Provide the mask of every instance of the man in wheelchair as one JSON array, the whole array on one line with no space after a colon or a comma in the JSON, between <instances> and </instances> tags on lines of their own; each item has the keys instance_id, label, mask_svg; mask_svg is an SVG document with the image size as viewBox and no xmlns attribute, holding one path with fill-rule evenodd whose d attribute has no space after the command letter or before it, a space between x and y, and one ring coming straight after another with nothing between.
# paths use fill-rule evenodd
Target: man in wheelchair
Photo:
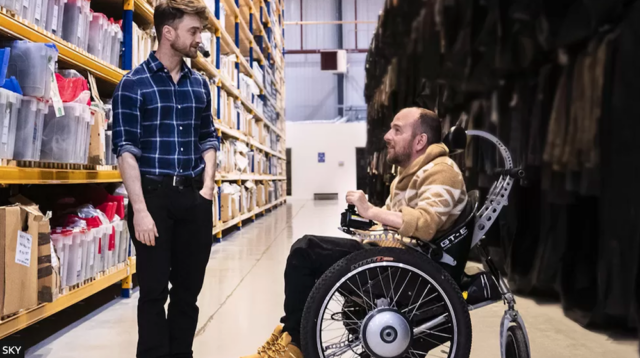
<instances>
[{"instance_id":1,"label":"man in wheelchair","mask_svg":"<svg viewBox=\"0 0 640 358\"><path fill-rule=\"evenodd\" d=\"M398 175L391 186L391 193L383 209L371 205L362 191L352 191L347 194L346 201L357 208L358 215L367 220L371 220L396 230L401 237L413 238L426 243L458 224L457 220L466 214L468 198L462 173L454 161L448 157L449 150L442 142L442 130L440 120L434 112L420 108L407 108L398 113L391 124L391 128L384 138L388 149L387 161L400 167ZM280 322L285 326L277 326L269 340L251 358L281 357L292 358L302 358L301 345L301 322L306 303L316 283L326 271L339 261L353 253L363 250L371 244L351 239L305 235L292 246L285 269L285 315ZM475 295L465 298L475 300L474 304L480 301L500 299L500 292L494 281L486 277L474 280L475 289L464 289ZM349 315L356 321L357 305L363 306L363 300L355 298L341 301L343 313L351 309L355 312ZM404 247L396 241L375 241L376 245L383 246ZM343 317L345 327L352 332L356 326L349 326L349 317ZM407 277L406 287L416 281ZM356 297L356 293L341 292L347 296ZM453 278L460 285L460 275ZM374 290L384 290L384 285Z\"/></svg>"}]
</instances>

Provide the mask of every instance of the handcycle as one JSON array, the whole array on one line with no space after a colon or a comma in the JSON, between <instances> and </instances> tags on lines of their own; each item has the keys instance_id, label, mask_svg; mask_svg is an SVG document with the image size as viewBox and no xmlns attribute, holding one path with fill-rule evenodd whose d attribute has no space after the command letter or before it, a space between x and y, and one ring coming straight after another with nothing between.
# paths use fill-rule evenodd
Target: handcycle
<instances>
[{"instance_id":1,"label":"handcycle","mask_svg":"<svg viewBox=\"0 0 640 358\"><path fill-rule=\"evenodd\" d=\"M352 205L341 216L341 230L368 243L368 248L349 255L334 265L317 281L304 309L301 328L302 351L306 358L327 358L348 357L371 358L468 358L471 350L472 330L469 312L502 301L506 306L500 327L500 350L502 358L531 358L530 346L523 318L515 308L516 301L499 269L494 263L481 241L507 200L515 178L524 177L524 170L514 168L509 150L494 136L485 132L453 127L446 137L445 142L453 152L465 150L467 135L482 137L491 141L497 146L504 160L504 169L498 170L499 178L493 185L484 203L480 208L478 191L469 192L466 208L449 231L427 242L411 238L403 238L389 228L371 230L375 223L358 216ZM496 299L470 304L467 298L469 281L475 278L464 273L470 251L476 247L487 271L475 277L480 289ZM383 247L379 241L394 242L394 247ZM493 285L494 293L487 292Z\"/></svg>"}]
</instances>

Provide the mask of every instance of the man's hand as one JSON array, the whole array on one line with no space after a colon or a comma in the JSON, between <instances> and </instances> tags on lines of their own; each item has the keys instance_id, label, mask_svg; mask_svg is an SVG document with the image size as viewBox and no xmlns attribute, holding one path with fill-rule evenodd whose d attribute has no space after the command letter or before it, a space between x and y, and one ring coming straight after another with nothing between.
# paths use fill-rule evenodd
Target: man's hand
<instances>
[{"instance_id":1,"label":"man's hand","mask_svg":"<svg viewBox=\"0 0 640 358\"><path fill-rule=\"evenodd\" d=\"M149 212L145 211L138 213L134 211L134 224L136 239L146 245L151 246L155 246L155 239L158 235L157 229L154 221Z\"/></svg>"},{"instance_id":2,"label":"man's hand","mask_svg":"<svg viewBox=\"0 0 640 358\"><path fill-rule=\"evenodd\" d=\"M370 214L373 205L369 203L364 192L362 191L348 191L346 198L347 203L350 204L355 205L357 209L359 215L366 219L371 219Z\"/></svg>"},{"instance_id":3,"label":"man's hand","mask_svg":"<svg viewBox=\"0 0 640 358\"><path fill-rule=\"evenodd\" d=\"M200 192L199 192L201 196L208 200L213 200L213 196L214 188L205 186Z\"/></svg>"}]
</instances>

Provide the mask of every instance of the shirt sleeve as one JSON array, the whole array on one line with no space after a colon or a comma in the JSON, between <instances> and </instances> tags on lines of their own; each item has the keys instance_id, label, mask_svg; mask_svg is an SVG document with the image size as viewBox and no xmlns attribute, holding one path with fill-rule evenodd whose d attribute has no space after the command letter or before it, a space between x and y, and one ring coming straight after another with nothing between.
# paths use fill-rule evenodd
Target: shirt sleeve
<instances>
[{"instance_id":1,"label":"shirt sleeve","mask_svg":"<svg viewBox=\"0 0 640 358\"><path fill-rule=\"evenodd\" d=\"M215 129L212 114L212 105L211 90L206 81L203 81L205 93L206 101L205 107L202 113L200 130L199 135L199 140L202 153L212 149L219 151L219 143L217 133Z\"/></svg>"},{"instance_id":2,"label":"shirt sleeve","mask_svg":"<svg viewBox=\"0 0 640 358\"><path fill-rule=\"evenodd\" d=\"M140 142L140 136L141 116L140 112L142 100L134 79L125 75L116 88L113 97L113 153L118 157L125 153L130 153L137 158L141 157Z\"/></svg>"}]
</instances>

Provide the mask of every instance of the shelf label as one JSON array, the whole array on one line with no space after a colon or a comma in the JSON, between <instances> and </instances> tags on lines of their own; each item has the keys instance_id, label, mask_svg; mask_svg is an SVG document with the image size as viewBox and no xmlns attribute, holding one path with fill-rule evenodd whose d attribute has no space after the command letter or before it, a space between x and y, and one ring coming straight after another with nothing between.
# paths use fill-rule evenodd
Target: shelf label
<instances>
[{"instance_id":1,"label":"shelf label","mask_svg":"<svg viewBox=\"0 0 640 358\"><path fill-rule=\"evenodd\" d=\"M24 266L30 267L31 256L31 252L33 241L32 236L22 231L18 231L17 241L16 254L15 262Z\"/></svg>"},{"instance_id":2,"label":"shelf label","mask_svg":"<svg viewBox=\"0 0 640 358\"><path fill-rule=\"evenodd\" d=\"M42 3L41 1L37 1L36 4L35 19L36 21L40 21L42 9Z\"/></svg>"},{"instance_id":3,"label":"shelf label","mask_svg":"<svg viewBox=\"0 0 640 358\"><path fill-rule=\"evenodd\" d=\"M58 16L59 7L58 5L54 5L53 9L52 24L52 30L54 33L57 32L57 28Z\"/></svg>"}]
</instances>

